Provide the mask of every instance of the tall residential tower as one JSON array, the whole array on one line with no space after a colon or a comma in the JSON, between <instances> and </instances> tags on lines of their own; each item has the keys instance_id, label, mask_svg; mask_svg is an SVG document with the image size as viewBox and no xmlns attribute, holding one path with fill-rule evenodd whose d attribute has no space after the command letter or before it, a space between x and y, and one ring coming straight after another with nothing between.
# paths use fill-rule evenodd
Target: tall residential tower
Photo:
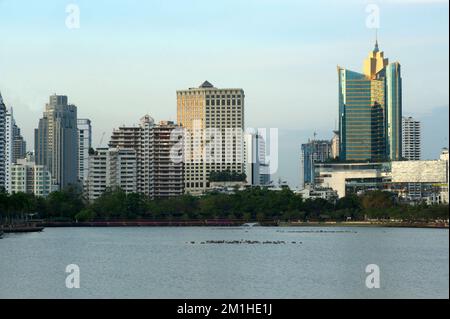
<instances>
[{"instance_id":1,"label":"tall residential tower","mask_svg":"<svg viewBox=\"0 0 450 319\"><path fill-rule=\"evenodd\" d=\"M5 147L6 139L5 135L6 131L6 107L3 101L3 99L1 93L0 94L0 191L5 188L5 177L6 173L5 168Z\"/></svg>"},{"instance_id":2,"label":"tall residential tower","mask_svg":"<svg viewBox=\"0 0 450 319\"><path fill-rule=\"evenodd\" d=\"M88 119L77 119L78 137L78 177L79 181L83 184L85 180L86 180L88 176L89 160L89 153L92 146L92 130L91 121Z\"/></svg>"},{"instance_id":3,"label":"tall residential tower","mask_svg":"<svg viewBox=\"0 0 450 319\"><path fill-rule=\"evenodd\" d=\"M402 151L402 155L403 159L410 160L421 160L421 127L420 122L416 120L411 117L403 117L402 122L402 142L403 146Z\"/></svg>"}]
</instances>

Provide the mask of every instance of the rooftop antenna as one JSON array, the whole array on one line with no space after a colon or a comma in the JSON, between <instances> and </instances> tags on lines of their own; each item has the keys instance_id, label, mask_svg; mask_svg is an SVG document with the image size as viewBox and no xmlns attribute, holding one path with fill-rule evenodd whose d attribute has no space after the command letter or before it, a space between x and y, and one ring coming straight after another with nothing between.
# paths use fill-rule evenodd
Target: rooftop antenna
<instances>
[{"instance_id":1,"label":"rooftop antenna","mask_svg":"<svg viewBox=\"0 0 450 319\"><path fill-rule=\"evenodd\" d=\"M374 52L378 52L379 51L378 38L378 28L375 28L375 47Z\"/></svg>"}]
</instances>

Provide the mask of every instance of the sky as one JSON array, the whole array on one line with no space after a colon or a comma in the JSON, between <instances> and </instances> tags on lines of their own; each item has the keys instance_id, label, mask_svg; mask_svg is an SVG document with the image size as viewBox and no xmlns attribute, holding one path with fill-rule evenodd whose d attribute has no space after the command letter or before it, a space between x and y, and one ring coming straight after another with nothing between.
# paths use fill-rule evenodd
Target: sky
<instances>
[{"instance_id":1,"label":"sky","mask_svg":"<svg viewBox=\"0 0 450 319\"><path fill-rule=\"evenodd\" d=\"M423 158L428 159L437 158L442 147L448 146L449 72L449 15L448 0L310 0L152 0L98 0L46 1L0 0L0 90L7 105L13 107L17 124L21 127L30 149L34 144L33 133L49 96L54 93L68 95L70 102L78 106L78 118L91 118L93 126L94 148L107 143L114 127L136 124L143 115L149 114L157 120L176 120L176 90L196 87L206 80L221 88L244 88L246 97L245 127L279 129L279 169L275 177L286 180L294 187L299 184L300 146L317 132L319 138L330 139L335 128L338 108L337 65L362 72L362 62L374 47L375 30L370 22L374 12L369 10L374 3L379 10L378 36L380 47L391 62L398 61L402 64L403 88L403 113L423 121ZM71 3L79 7L79 29L66 21L72 14L65 11Z\"/></svg>"}]
</instances>

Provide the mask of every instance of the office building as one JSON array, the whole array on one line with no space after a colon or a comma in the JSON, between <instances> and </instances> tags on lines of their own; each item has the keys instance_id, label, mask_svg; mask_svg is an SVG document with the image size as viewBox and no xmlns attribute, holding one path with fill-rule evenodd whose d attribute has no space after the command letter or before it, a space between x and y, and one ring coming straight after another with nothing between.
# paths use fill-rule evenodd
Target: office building
<instances>
[{"instance_id":1,"label":"office building","mask_svg":"<svg viewBox=\"0 0 450 319\"><path fill-rule=\"evenodd\" d=\"M13 144L13 163L16 163L18 159L22 159L26 157L26 142L23 137L21 133L21 130L16 124L13 128L13 133L14 137Z\"/></svg>"},{"instance_id":2,"label":"office building","mask_svg":"<svg viewBox=\"0 0 450 319\"><path fill-rule=\"evenodd\" d=\"M435 198L432 202L448 202L448 198L442 195L448 185L448 153L444 150L439 160L415 161L400 161L369 163L319 163L315 164L315 183L318 187L334 189L340 198L350 194L361 194L368 191L377 190L384 190L396 193L398 197L408 202L414 203L418 201L428 201L429 198ZM421 198L409 198L408 187L411 183L420 185L421 191Z\"/></svg>"},{"instance_id":3,"label":"office building","mask_svg":"<svg viewBox=\"0 0 450 319\"><path fill-rule=\"evenodd\" d=\"M364 62L363 74L338 67L339 83L339 139L340 145L339 158L344 161L369 161L400 160L402 152L401 128L402 110L402 89L401 68L398 62L390 63L378 46L376 41L375 47Z\"/></svg>"},{"instance_id":4,"label":"office building","mask_svg":"<svg viewBox=\"0 0 450 319\"><path fill-rule=\"evenodd\" d=\"M77 116L77 106L69 104L67 96L53 95L46 106L43 116L40 120L38 128L35 131L35 150L36 164L46 166L51 174L54 182L61 189L69 185L76 185L78 182L78 139Z\"/></svg>"},{"instance_id":5,"label":"office building","mask_svg":"<svg viewBox=\"0 0 450 319\"><path fill-rule=\"evenodd\" d=\"M177 91L177 121L185 130L185 167L184 171L185 191L195 195L203 194L209 187L209 176L211 172L221 172L228 171L240 174L244 173L244 140L243 136L245 95L243 89L235 88L216 88L206 80L200 87Z\"/></svg>"},{"instance_id":6,"label":"office building","mask_svg":"<svg viewBox=\"0 0 450 319\"><path fill-rule=\"evenodd\" d=\"M247 184L253 186L267 186L270 182L270 165L267 161L266 150L266 143L264 137L258 132L252 131L254 132L246 132L244 135L244 150L245 172L247 180Z\"/></svg>"},{"instance_id":7,"label":"office building","mask_svg":"<svg viewBox=\"0 0 450 319\"><path fill-rule=\"evenodd\" d=\"M314 163L323 163L331 158L332 148L332 142L325 140L310 140L309 142L301 145L301 187L304 188L308 184L314 184Z\"/></svg>"}]
</instances>

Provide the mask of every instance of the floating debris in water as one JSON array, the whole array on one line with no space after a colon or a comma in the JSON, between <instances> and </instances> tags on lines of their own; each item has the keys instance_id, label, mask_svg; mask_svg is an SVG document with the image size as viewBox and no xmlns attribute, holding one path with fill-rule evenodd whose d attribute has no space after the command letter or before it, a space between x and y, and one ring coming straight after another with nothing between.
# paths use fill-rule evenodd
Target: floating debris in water
<instances>
[{"instance_id":1,"label":"floating debris in water","mask_svg":"<svg viewBox=\"0 0 450 319\"><path fill-rule=\"evenodd\" d=\"M250 245L261 244L267 244L276 245L289 244L289 242L279 240L277 241L266 241L250 240L246 240L240 239L242 240L212 240L204 241L200 242L201 245L210 244L215 244L213 245L222 244L235 244L239 245L246 244ZM291 241L290 243L293 244L302 244L302 242ZM190 242L191 244L195 244L195 242Z\"/></svg>"},{"instance_id":2,"label":"floating debris in water","mask_svg":"<svg viewBox=\"0 0 450 319\"><path fill-rule=\"evenodd\" d=\"M343 230L339 231L323 230L311 230L293 231L283 231L277 230L278 233L350 233L354 234L358 233L357 231Z\"/></svg>"}]
</instances>

